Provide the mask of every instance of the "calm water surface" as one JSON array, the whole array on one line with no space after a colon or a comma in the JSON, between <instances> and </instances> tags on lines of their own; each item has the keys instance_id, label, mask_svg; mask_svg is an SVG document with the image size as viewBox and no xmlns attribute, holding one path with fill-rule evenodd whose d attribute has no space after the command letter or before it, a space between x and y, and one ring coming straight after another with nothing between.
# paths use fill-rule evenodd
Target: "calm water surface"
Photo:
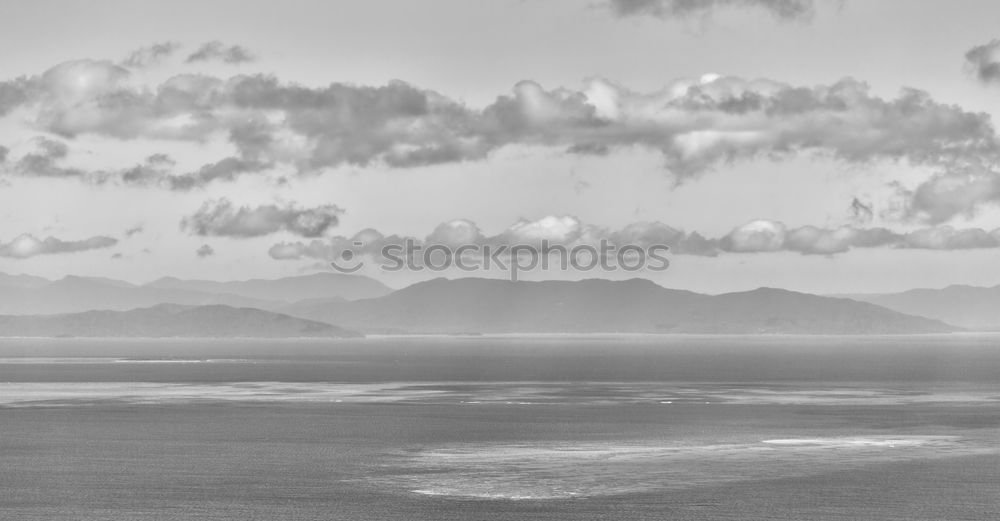
<instances>
[{"instance_id":1,"label":"calm water surface","mask_svg":"<svg viewBox=\"0 0 1000 521\"><path fill-rule=\"evenodd\" d=\"M2 340L0 351L0 519L302 519L493 519L955 519L1000 519L1000 335L926 337L412 337L340 341Z\"/></svg>"}]
</instances>

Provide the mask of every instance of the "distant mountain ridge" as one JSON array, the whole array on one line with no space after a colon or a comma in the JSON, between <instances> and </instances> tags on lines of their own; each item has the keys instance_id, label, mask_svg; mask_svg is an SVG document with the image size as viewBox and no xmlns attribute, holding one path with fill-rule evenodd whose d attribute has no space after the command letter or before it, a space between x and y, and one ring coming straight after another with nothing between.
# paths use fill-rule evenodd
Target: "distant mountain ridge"
<instances>
[{"instance_id":1,"label":"distant mountain ridge","mask_svg":"<svg viewBox=\"0 0 1000 521\"><path fill-rule=\"evenodd\" d=\"M0 314L23 315L71 313L95 310L109 310L122 311L153 306L160 304L201 305L220 304L238 307L268 308L274 305L264 301L226 294L215 294L182 290L145 288L118 281L110 281L80 277L67 277L42 286L35 287L3 288L0 292Z\"/></svg>"},{"instance_id":2,"label":"distant mountain ridge","mask_svg":"<svg viewBox=\"0 0 1000 521\"><path fill-rule=\"evenodd\" d=\"M231 282L187 281L167 277L141 286L118 280L96 277L68 276L55 281L23 275L15 276L0 274L0 314L21 315L71 313L92 310L125 310L154 306L158 304L203 305L219 304L237 307L249 307L274 311L302 300L315 299L346 299L378 297L388 293L392 290L376 280L358 275L346 275L331 273L319 273L271 280L261 279Z\"/></svg>"},{"instance_id":3,"label":"distant mountain ridge","mask_svg":"<svg viewBox=\"0 0 1000 521\"><path fill-rule=\"evenodd\" d=\"M1000 294L1000 289L949 287L958 293L947 306L937 304L940 290L916 290L899 295L920 295L930 291L930 305L907 307L884 296L873 296L873 300L826 297L769 288L713 296L688 291L665 288L645 279L518 282L482 278L438 279L417 283L394 292L376 280L356 275L321 273L276 279L220 282L165 278L143 285L95 277L68 276L56 281L27 276L0 275L0 315L65 315L97 310L119 312L149 310L164 305L199 307L206 311L218 306L282 314L370 333L609 333L856 334L937 333L957 330L945 321L966 325L966 315L932 315L937 308L960 310L965 291L985 294L980 307L986 321L996 314L993 293ZM104 329L112 337L117 326L126 336L132 333L126 323ZM248 324L248 336L260 334Z\"/></svg>"},{"instance_id":4,"label":"distant mountain ridge","mask_svg":"<svg viewBox=\"0 0 1000 521\"><path fill-rule=\"evenodd\" d=\"M188 306L162 304L156 306L126 311L89 311L80 313L32 316L0 316L0 337L146 337L151 338L174 337L221 338L247 337L262 338L282 338L297 337L330 338L359 337L358 333L328 324L250 308L236 308L222 305Z\"/></svg>"},{"instance_id":5,"label":"distant mountain ridge","mask_svg":"<svg viewBox=\"0 0 1000 521\"><path fill-rule=\"evenodd\" d=\"M954 285L939 289L915 289L893 294L860 294L847 296L852 299L871 303L904 313L931 318L974 330L1000 330L1000 286L984 287L961 285Z\"/></svg>"},{"instance_id":6,"label":"distant mountain ridge","mask_svg":"<svg viewBox=\"0 0 1000 521\"><path fill-rule=\"evenodd\" d=\"M347 300L381 297L389 293L393 290L371 277L324 272L314 274L272 279L254 279L239 281L220 282L203 280L185 280L169 277L165 277L142 286L148 288L184 290L218 294L229 294L254 299L286 302L291 303L302 300L340 297Z\"/></svg>"},{"instance_id":7,"label":"distant mountain ridge","mask_svg":"<svg viewBox=\"0 0 1000 521\"><path fill-rule=\"evenodd\" d=\"M574 281L513 282L504 280L467 278L454 280L438 279L414 284L383 297L347 302L333 302L301 305L287 311L297 316L336 323L360 331L378 333L605 333L860 334L937 333L955 331L954 327L939 321L904 314L867 303L766 288L751 291L713 296L664 288L644 279L617 281L597 279Z\"/></svg>"},{"instance_id":8,"label":"distant mountain ridge","mask_svg":"<svg viewBox=\"0 0 1000 521\"><path fill-rule=\"evenodd\" d=\"M52 281L41 277L26 275L12 275L4 273L0 273L0 288L6 287L11 288L27 288L40 287L51 283Z\"/></svg>"}]
</instances>

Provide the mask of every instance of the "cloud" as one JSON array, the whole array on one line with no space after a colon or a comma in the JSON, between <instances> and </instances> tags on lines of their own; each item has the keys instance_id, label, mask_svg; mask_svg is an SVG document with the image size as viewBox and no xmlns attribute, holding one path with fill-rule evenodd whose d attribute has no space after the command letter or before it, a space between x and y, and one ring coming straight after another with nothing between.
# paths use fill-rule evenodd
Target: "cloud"
<instances>
[{"instance_id":1,"label":"cloud","mask_svg":"<svg viewBox=\"0 0 1000 521\"><path fill-rule=\"evenodd\" d=\"M138 225L128 229L123 233L127 237L131 237L138 234L142 233L144 231L144 227L142 225Z\"/></svg>"},{"instance_id":2,"label":"cloud","mask_svg":"<svg viewBox=\"0 0 1000 521\"><path fill-rule=\"evenodd\" d=\"M922 221L934 224L942 223L958 216L973 217L982 206L997 204L1000 200L1000 172L986 166L974 164L967 164L950 168L937 173L913 189L898 188L898 195L902 200L902 218Z\"/></svg>"},{"instance_id":3,"label":"cloud","mask_svg":"<svg viewBox=\"0 0 1000 521\"><path fill-rule=\"evenodd\" d=\"M273 77L249 76L229 80L222 94L242 111L280 111L283 115L280 125L261 118L252 130L253 139L240 139L245 133L233 132L230 136L245 157L267 158L292 164L300 171L312 171L343 165L366 166L377 162L400 168L481 159L497 146L493 133L481 114L441 95L398 81L379 87L371 87L337 84L315 89L283 84Z\"/></svg>"},{"instance_id":4,"label":"cloud","mask_svg":"<svg viewBox=\"0 0 1000 521\"><path fill-rule=\"evenodd\" d=\"M807 254L829 255L845 252L853 248L867 248L898 245L901 236L885 228L855 228L846 226L834 229L824 229L811 226L805 226L789 231L786 235L781 249Z\"/></svg>"},{"instance_id":5,"label":"cloud","mask_svg":"<svg viewBox=\"0 0 1000 521\"><path fill-rule=\"evenodd\" d=\"M1000 229L989 232L979 228L963 229L956 229L950 226L939 226L915 231L905 235L899 247L908 248L943 250L956 250L1000 247Z\"/></svg>"},{"instance_id":6,"label":"cloud","mask_svg":"<svg viewBox=\"0 0 1000 521\"><path fill-rule=\"evenodd\" d=\"M195 251L197 257L202 258L208 257L214 255L215 251L210 245L204 244Z\"/></svg>"},{"instance_id":7,"label":"cloud","mask_svg":"<svg viewBox=\"0 0 1000 521\"><path fill-rule=\"evenodd\" d=\"M158 187L176 191L189 191L202 188L215 181L232 181L241 175L263 171L269 165L233 157L206 164L194 170L176 174L171 172L176 163L172 158L162 153L152 154L138 164L117 170L85 170L64 165L70 149L65 142L42 137L34 139L35 150L25 154L7 170L15 174L28 177L51 177L74 178L96 185L111 184L145 187Z\"/></svg>"},{"instance_id":8,"label":"cloud","mask_svg":"<svg viewBox=\"0 0 1000 521\"><path fill-rule=\"evenodd\" d=\"M986 83L1000 83L1000 39L994 39L988 43L971 48L965 55L967 65L981 82Z\"/></svg>"},{"instance_id":9,"label":"cloud","mask_svg":"<svg viewBox=\"0 0 1000 521\"><path fill-rule=\"evenodd\" d=\"M112 247L119 243L116 239L104 236L97 236L77 241L65 241L51 236L41 240L30 234L23 234L7 243L0 243L0 257L20 259L30 258L40 255L47 255L78 252Z\"/></svg>"},{"instance_id":10,"label":"cloud","mask_svg":"<svg viewBox=\"0 0 1000 521\"><path fill-rule=\"evenodd\" d=\"M607 5L616 16L651 16L659 18L689 17L696 15L708 16L718 8L752 8L761 9L780 19L806 19L812 16L814 9L814 0L607 0Z\"/></svg>"},{"instance_id":11,"label":"cloud","mask_svg":"<svg viewBox=\"0 0 1000 521\"><path fill-rule=\"evenodd\" d=\"M498 237L498 242L509 244L528 244L532 245L539 244L544 241L554 245L564 245L573 243L583 236L584 228L580 220L572 216L548 216L532 221L522 219L513 224Z\"/></svg>"},{"instance_id":12,"label":"cloud","mask_svg":"<svg viewBox=\"0 0 1000 521\"><path fill-rule=\"evenodd\" d=\"M101 170L85 173L84 179L97 184L118 183L125 185L146 186L168 186L172 188L170 181L176 177L169 173L175 162L170 157L164 154L154 154L149 156L142 162L131 167L116 171Z\"/></svg>"},{"instance_id":13,"label":"cloud","mask_svg":"<svg viewBox=\"0 0 1000 521\"><path fill-rule=\"evenodd\" d=\"M735 252L749 252L778 251L785 245L786 226L779 222L764 220L755 220L733 230L720 241L723 250Z\"/></svg>"},{"instance_id":14,"label":"cloud","mask_svg":"<svg viewBox=\"0 0 1000 521\"><path fill-rule=\"evenodd\" d=\"M241 238L262 236L282 231L286 231L295 235L308 238L319 237L339 223L339 216L344 212L335 205L324 205L313 208L302 208L292 204L281 206L274 204L254 207L242 206L238 208L228 199L224 199L206 201L198 211L182 220L181 228L193 234L203 236L217 236Z\"/></svg>"},{"instance_id":15,"label":"cloud","mask_svg":"<svg viewBox=\"0 0 1000 521\"><path fill-rule=\"evenodd\" d=\"M27 177L73 178L97 185L113 183L137 186L159 186L175 190L189 190L197 187L201 187L217 178L234 179L238 167L242 163L230 164L225 160L213 165L207 165L194 172L171 176L170 170L176 163L166 154L154 154L149 156L142 162L133 166L117 170L87 170L66 166L67 159L70 150L66 142L38 136L32 140L34 150L23 155L11 164L7 171L14 174Z\"/></svg>"},{"instance_id":16,"label":"cloud","mask_svg":"<svg viewBox=\"0 0 1000 521\"><path fill-rule=\"evenodd\" d=\"M6 81L0 81L0 116L3 116L15 109L29 102L31 98L31 89L33 82L26 78L22 77Z\"/></svg>"},{"instance_id":17,"label":"cloud","mask_svg":"<svg viewBox=\"0 0 1000 521\"><path fill-rule=\"evenodd\" d=\"M216 61L231 64L237 64L255 61L257 57L246 48L238 45L226 45L219 41L213 41L204 44L193 53L187 57L186 61L189 63L208 61Z\"/></svg>"},{"instance_id":18,"label":"cloud","mask_svg":"<svg viewBox=\"0 0 1000 521\"><path fill-rule=\"evenodd\" d=\"M426 239L427 244L439 244L451 247L456 247L465 244L482 244L485 238L480 229L474 222L464 219L457 219L438 225L435 229Z\"/></svg>"},{"instance_id":19,"label":"cloud","mask_svg":"<svg viewBox=\"0 0 1000 521\"><path fill-rule=\"evenodd\" d=\"M605 156L609 154L610 150L607 145L591 143L582 143L573 145L566 149L566 152L570 154L580 155L601 156Z\"/></svg>"},{"instance_id":20,"label":"cloud","mask_svg":"<svg viewBox=\"0 0 1000 521\"><path fill-rule=\"evenodd\" d=\"M69 153L69 148L64 142L43 137L33 139L35 150L24 155L15 163L14 170L17 174L34 177L81 177L86 173L82 170L63 166L63 162Z\"/></svg>"},{"instance_id":21,"label":"cloud","mask_svg":"<svg viewBox=\"0 0 1000 521\"><path fill-rule=\"evenodd\" d=\"M61 64L48 70L39 77L31 81L30 97L37 103L36 126L63 137L72 137L81 133L103 134L124 139L129 139L150 130L142 127L149 115L135 110L140 100L136 99L137 93L129 88L131 74L128 70L109 61L87 60L78 60Z\"/></svg>"},{"instance_id":22,"label":"cloud","mask_svg":"<svg viewBox=\"0 0 1000 521\"><path fill-rule=\"evenodd\" d=\"M181 47L179 43L167 41L163 42L155 43L151 45L139 48L130 53L121 63L122 66L132 69L143 69L157 65L171 56Z\"/></svg>"},{"instance_id":23,"label":"cloud","mask_svg":"<svg viewBox=\"0 0 1000 521\"><path fill-rule=\"evenodd\" d=\"M163 177L162 181L172 190L182 191L205 186L213 181L220 180L232 181L242 174L253 172L258 172L266 168L267 165L234 157L228 157L217 162L204 165L197 170L179 175Z\"/></svg>"}]
</instances>

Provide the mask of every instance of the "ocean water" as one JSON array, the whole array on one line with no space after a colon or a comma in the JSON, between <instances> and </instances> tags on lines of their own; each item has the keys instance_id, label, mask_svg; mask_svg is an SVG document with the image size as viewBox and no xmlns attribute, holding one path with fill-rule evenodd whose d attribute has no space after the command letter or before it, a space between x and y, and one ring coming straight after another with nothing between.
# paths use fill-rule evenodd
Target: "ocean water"
<instances>
[{"instance_id":1,"label":"ocean water","mask_svg":"<svg viewBox=\"0 0 1000 521\"><path fill-rule=\"evenodd\" d=\"M617 519L1000 520L1000 335L865 337L538 336L378 338L336 341L48 340L0 340L0 519L432 520Z\"/></svg>"}]
</instances>

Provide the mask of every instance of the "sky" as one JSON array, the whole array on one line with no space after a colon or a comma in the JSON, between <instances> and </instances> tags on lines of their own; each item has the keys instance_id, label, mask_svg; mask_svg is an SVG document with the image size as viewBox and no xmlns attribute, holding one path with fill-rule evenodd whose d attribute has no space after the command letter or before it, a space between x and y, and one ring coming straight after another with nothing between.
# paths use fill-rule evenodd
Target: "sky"
<instances>
[{"instance_id":1,"label":"sky","mask_svg":"<svg viewBox=\"0 0 1000 521\"><path fill-rule=\"evenodd\" d=\"M1000 4L991 1L641 0L277 2L41 1L0 1L0 160L0 272L58 278L69 274L112 277L139 283L166 276L223 280L279 277L325 270L357 241L365 251L409 237L423 244L512 244L544 240L569 246L609 239L621 244L669 244L670 269L635 273L529 272L524 278L647 277L665 286L714 293L768 286L820 293L886 292L954 284L1000 285L1000 141L993 121L1000 115ZM361 272L397 287L442 273L385 271L368 261Z\"/></svg>"}]
</instances>

